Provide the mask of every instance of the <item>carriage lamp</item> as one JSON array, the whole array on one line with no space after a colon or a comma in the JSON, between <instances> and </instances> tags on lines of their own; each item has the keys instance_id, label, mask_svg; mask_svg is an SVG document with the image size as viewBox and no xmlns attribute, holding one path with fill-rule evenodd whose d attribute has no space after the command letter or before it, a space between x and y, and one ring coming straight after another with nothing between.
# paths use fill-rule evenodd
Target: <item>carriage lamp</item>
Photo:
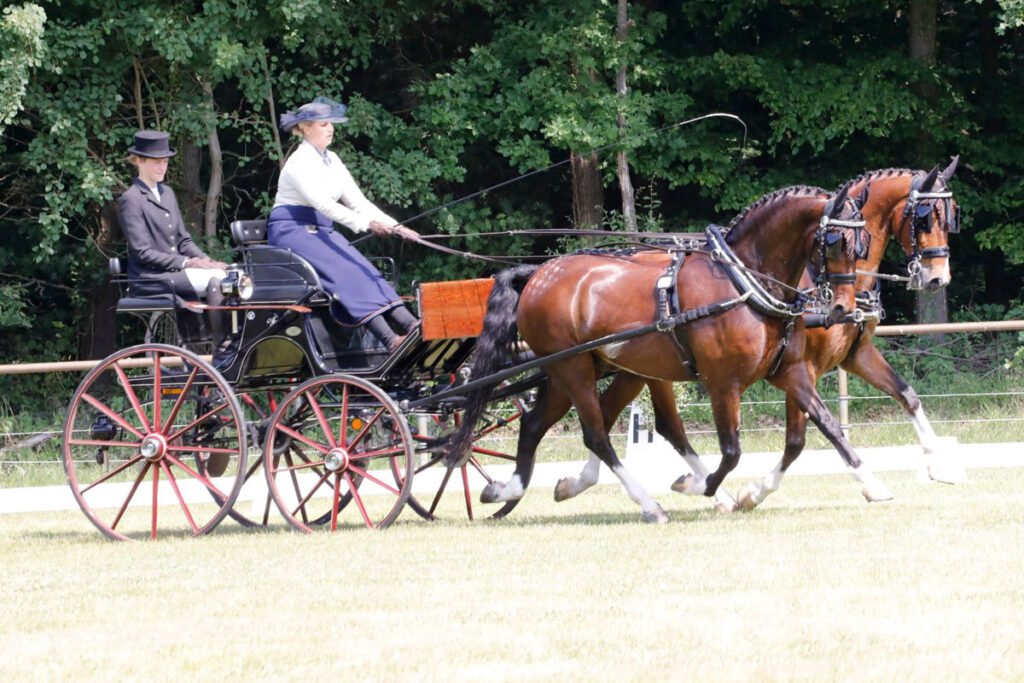
<instances>
[{"instance_id":1,"label":"carriage lamp","mask_svg":"<svg viewBox=\"0 0 1024 683\"><path fill-rule=\"evenodd\" d=\"M117 436L119 428L107 415L99 415L94 423L90 427L90 438L95 440L106 441L113 441ZM100 445L97 449L95 457L97 464L101 465L105 464L106 458L106 448Z\"/></svg>"},{"instance_id":2,"label":"carriage lamp","mask_svg":"<svg viewBox=\"0 0 1024 683\"><path fill-rule=\"evenodd\" d=\"M221 281L220 285L221 293L226 297L247 300L253 295L254 285L252 278L238 267L229 267L226 277Z\"/></svg>"}]
</instances>

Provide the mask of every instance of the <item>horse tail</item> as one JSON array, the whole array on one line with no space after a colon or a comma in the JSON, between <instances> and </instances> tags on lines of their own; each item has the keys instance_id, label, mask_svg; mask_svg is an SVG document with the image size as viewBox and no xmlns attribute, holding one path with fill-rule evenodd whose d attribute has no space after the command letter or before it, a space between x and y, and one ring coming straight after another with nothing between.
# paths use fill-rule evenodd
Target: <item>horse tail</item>
<instances>
[{"instance_id":1,"label":"horse tail","mask_svg":"<svg viewBox=\"0 0 1024 683\"><path fill-rule=\"evenodd\" d=\"M489 296L482 331L475 344L470 379L476 380L497 372L508 360L518 337L517 310L521 293L527 281L540 266L536 265L523 265L503 271L495 276L495 281ZM450 466L460 462L464 453L471 447L476 424L484 412L495 386L489 385L468 393L466 397L466 407L459 426L449 437L446 448L446 461Z\"/></svg>"}]
</instances>

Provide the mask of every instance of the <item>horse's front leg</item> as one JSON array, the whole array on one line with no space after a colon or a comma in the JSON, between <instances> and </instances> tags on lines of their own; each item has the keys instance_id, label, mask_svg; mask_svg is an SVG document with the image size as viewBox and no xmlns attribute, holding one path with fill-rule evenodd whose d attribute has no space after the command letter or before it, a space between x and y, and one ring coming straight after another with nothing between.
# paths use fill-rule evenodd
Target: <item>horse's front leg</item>
<instances>
[{"instance_id":1,"label":"horse's front leg","mask_svg":"<svg viewBox=\"0 0 1024 683\"><path fill-rule=\"evenodd\" d=\"M786 403L786 441L785 450L782 458L771 471L767 473L760 482L750 482L740 493L738 499L738 508L747 511L752 510L763 501L769 494L779 489L785 471L800 454L805 446L806 436L806 414L791 397L787 396Z\"/></svg>"},{"instance_id":2,"label":"horse's front leg","mask_svg":"<svg viewBox=\"0 0 1024 683\"><path fill-rule=\"evenodd\" d=\"M924 458L923 467L924 473L929 479L945 483L961 483L967 480L964 465L952 461L951 454L946 450L955 443L955 437L938 437L927 418L919 398L913 388L896 373L869 339L863 339L854 353L842 364L843 368L863 378L870 384L890 396L900 404L910 417L922 447Z\"/></svg>"},{"instance_id":3,"label":"horse's front leg","mask_svg":"<svg viewBox=\"0 0 1024 683\"><path fill-rule=\"evenodd\" d=\"M862 493L869 502L874 502L890 500L894 497L886 485L879 480L859 458L842 432L838 420L829 412L812 384L808 382L797 384L790 393L801 409L805 411L810 419L834 446L849 468L855 480L863 484Z\"/></svg>"},{"instance_id":4,"label":"horse's front leg","mask_svg":"<svg viewBox=\"0 0 1024 683\"><path fill-rule=\"evenodd\" d=\"M739 426L740 392L734 387L723 389L712 387L709 382L708 388L722 456L718 469L714 472L706 475L696 474L683 476L673 484L673 490L693 495L715 496L723 480L737 465L740 457Z\"/></svg>"}]
</instances>

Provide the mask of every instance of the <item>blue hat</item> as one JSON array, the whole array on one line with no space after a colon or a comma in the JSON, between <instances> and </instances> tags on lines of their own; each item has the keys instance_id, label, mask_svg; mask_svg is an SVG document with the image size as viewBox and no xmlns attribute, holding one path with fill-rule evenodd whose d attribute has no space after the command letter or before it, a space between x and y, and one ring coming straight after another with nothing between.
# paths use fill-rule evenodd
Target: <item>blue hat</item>
<instances>
[{"instance_id":1,"label":"blue hat","mask_svg":"<svg viewBox=\"0 0 1024 683\"><path fill-rule=\"evenodd\" d=\"M161 131L145 130L139 130L135 135L135 144L128 149L128 153L141 157L152 158L169 158L176 155L176 151L169 147L169 134Z\"/></svg>"},{"instance_id":2,"label":"blue hat","mask_svg":"<svg viewBox=\"0 0 1024 683\"><path fill-rule=\"evenodd\" d=\"M332 123L344 123L348 121L348 117L344 116L347 106L322 96L317 98L312 102L300 106L297 110L284 113L281 117L280 128L286 132L291 131L298 123L310 121L328 121Z\"/></svg>"}]
</instances>

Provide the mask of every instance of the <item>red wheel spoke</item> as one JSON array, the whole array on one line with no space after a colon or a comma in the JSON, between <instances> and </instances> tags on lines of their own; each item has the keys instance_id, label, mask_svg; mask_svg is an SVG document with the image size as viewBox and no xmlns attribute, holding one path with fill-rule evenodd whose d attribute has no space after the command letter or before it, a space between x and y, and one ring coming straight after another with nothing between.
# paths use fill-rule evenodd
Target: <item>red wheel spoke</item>
<instances>
[{"instance_id":1,"label":"red wheel spoke","mask_svg":"<svg viewBox=\"0 0 1024 683\"><path fill-rule=\"evenodd\" d=\"M472 465L475 470L486 480L488 484L493 483L493 480L483 468L478 461L471 456L467 464Z\"/></svg>"},{"instance_id":2,"label":"red wheel spoke","mask_svg":"<svg viewBox=\"0 0 1024 683\"><path fill-rule=\"evenodd\" d=\"M197 418L172 434L167 435L167 441L173 441L181 437L184 433L221 412L230 406L227 402L222 402L217 406L201 416Z\"/></svg>"},{"instance_id":3,"label":"red wheel spoke","mask_svg":"<svg viewBox=\"0 0 1024 683\"><path fill-rule=\"evenodd\" d=\"M92 483L79 490L83 494L87 492L94 487L106 481L132 466L142 459L142 455L136 455L121 465L107 473Z\"/></svg>"},{"instance_id":4,"label":"red wheel spoke","mask_svg":"<svg viewBox=\"0 0 1024 683\"><path fill-rule=\"evenodd\" d=\"M347 436L348 413L349 391L348 385L343 386L340 427L339 428L339 438L336 444L343 448L346 448Z\"/></svg>"},{"instance_id":5,"label":"red wheel spoke","mask_svg":"<svg viewBox=\"0 0 1024 683\"><path fill-rule=\"evenodd\" d=\"M213 483L208 476L202 474L188 466L181 460L168 454L167 458L170 462L183 470L190 476L201 482L209 491L222 499L226 498L227 494L221 491Z\"/></svg>"},{"instance_id":6,"label":"red wheel spoke","mask_svg":"<svg viewBox=\"0 0 1024 683\"><path fill-rule=\"evenodd\" d=\"M474 453L490 456L505 460L512 461L516 460L515 456L502 452L482 448L473 446L470 450Z\"/></svg>"},{"instance_id":7,"label":"red wheel spoke","mask_svg":"<svg viewBox=\"0 0 1024 683\"><path fill-rule=\"evenodd\" d=\"M123 504L111 525L111 529L115 529L144 478L151 465L151 463L147 461L132 486Z\"/></svg>"},{"instance_id":8,"label":"red wheel spoke","mask_svg":"<svg viewBox=\"0 0 1024 683\"><path fill-rule=\"evenodd\" d=\"M467 467L463 465L460 469L467 512L468 518L473 521L472 497L471 499L469 484Z\"/></svg>"},{"instance_id":9,"label":"red wheel spoke","mask_svg":"<svg viewBox=\"0 0 1024 683\"><path fill-rule=\"evenodd\" d=\"M151 538L156 540L157 534L158 506L159 476L159 467L153 467L153 493L151 509L152 510L151 525Z\"/></svg>"},{"instance_id":10,"label":"red wheel spoke","mask_svg":"<svg viewBox=\"0 0 1024 683\"><path fill-rule=\"evenodd\" d=\"M144 412L136 394L125 371L115 362L112 367L113 367L121 383L121 385L132 407L140 419L146 432L152 431L150 424ZM158 401L158 396L153 398Z\"/></svg>"},{"instance_id":11,"label":"red wheel spoke","mask_svg":"<svg viewBox=\"0 0 1024 683\"><path fill-rule=\"evenodd\" d=\"M290 466L286 468L287 470L293 487L293 491L297 500L302 497L297 476L295 470L291 467L292 461L289 452L295 447L289 447L288 451L284 455L284 460ZM304 507L301 508L303 522L307 524L309 521Z\"/></svg>"},{"instance_id":12,"label":"red wheel spoke","mask_svg":"<svg viewBox=\"0 0 1024 683\"><path fill-rule=\"evenodd\" d=\"M88 393L83 393L82 398L102 413L113 420L118 424L135 435L139 437L140 440L145 438L145 434L141 431L137 429L123 418L99 400Z\"/></svg>"},{"instance_id":13,"label":"red wheel spoke","mask_svg":"<svg viewBox=\"0 0 1024 683\"><path fill-rule=\"evenodd\" d=\"M363 503L362 499L359 495L358 491L348 472L344 472L344 476L349 485L349 490L351 491L353 499L356 503L365 522L368 528L374 528L374 525L370 519Z\"/></svg>"},{"instance_id":14,"label":"red wheel spoke","mask_svg":"<svg viewBox=\"0 0 1024 683\"><path fill-rule=\"evenodd\" d=\"M161 431L161 414L162 394L161 390L162 378L162 371L160 363L160 356L159 352L155 352L154 357L154 369L153 402L154 411L153 420L153 428L158 431Z\"/></svg>"},{"instance_id":15,"label":"red wheel spoke","mask_svg":"<svg viewBox=\"0 0 1024 683\"><path fill-rule=\"evenodd\" d=\"M160 465L171 485L177 499L192 529L193 533L197 532L198 528L184 499L180 491L176 480L166 462L161 461Z\"/></svg>"},{"instance_id":16,"label":"red wheel spoke","mask_svg":"<svg viewBox=\"0 0 1024 683\"><path fill-rule=\"evenodd\" d=\"M198 372L198 366L193 368L180 392L176 401L171 410L163 427L165 435L167 430L174 422L178 413L190 391Z\"/></svg>"},{"instance_id":17,"label":"red wheel spoke","mask_svg":"<svg viewBox=\"0 0 1024 683\"><path fill-rule=\"evenodd\" d=\"M319 424L327 439L330 448L335 448L337 444L332 431L318 403L309 391L304 392L308 404L312 410Z\"/></svg>"},{"instance_id":18,"label":"red wheel spoke","mask_svg":"<svg viewBox=\"0 0 1024 683\"><path fill-rule=\"evenodd\" d=\"M356 434L348 448L350 450L354 450L363 438L368 434L371 429L377 422L386 410L383 407L378 409L371 419L370 418L360 431Z\"/></svg>"},{"instance_id":19,"label":"red wheel spoke","mask_svg":"<svg viewBox=\"0 0 1024 683\"><path fill-rule=\"evenodd\" d=\"M237 454L239 450L232 448L216 447L196 444L198 445L168 446L167 451L191 453L193 452L210 453L220 453Z\"/></svg>"},{"instance_id":20,"label":"red wheel spoke","mask_svg":"<svg viewBox=\"0 0 1024 683\"><path fill-rule=\"evenodd\" d=\"M299 500L297 507L290 512L293 516L301 509L303 510L303 514L305 518L305 507L314 494L318 491L323 484L330 475L330 471L325 471L315 485L310 490L305 497ZM296 480L296 489L299 493L298 484Z\"/></svg>"},{"instance_id":21,"label":"red wheel spoke","mask_svg":"<svg viewBox=\"0 0 1024 683\"><path fill-rule=\"evenodd\" d=\"M372 475L367 471L354 465L350 465L349 469L384 488L394 494L399 495L400 491L393 486Z\"/></svg>"},{"instance_id":22,"label":"red wheel spoke","mask_svg":"<svg viewBox=\"0 0 1024 683\"><path fill-rule=\"evenodd\" d=\"M338 513L339 511L341 477L335 477L332 495L331 520L331 530L336 532L337 528ZM351 482L349 479L349 483L351 487Z\"/></svg>"},{"instance_id":23,"label":"red wheel spoke","mask_svg":"<svg viewBox=\"0 0 1024 683\"><path fill-rule=\"evenodd\" d=\"M414 470L414 474L418 474L438 464L441 460L441 456L433 456L424 464L420 466Z\"/></svg>"},{"instance_id":24,"label":"red wheel spoke","mask_svg":"<svg viewBox=\"0 0 1024 683\"><path fill-rule=\"evenodd\" d=\"M453 470L447 467L441 484L436 493L428 512L432 515L434 514L446 488Z\"/></svg>"},{"instance_id":25,"label":"red wheel spoke","mask_svg":"<svg viewBox=\"0 0 1024 683\"><path fill-rule=\"evenodd\" d=\"M65 442L70 445L96 446L106 448L133 448L138 449L141 445L141 441L137 442L117 441L110 441L90 439L69 439Z\"/></svg>"},{"instance_id":26,"label":"red wheel spoke","mask_svg":"<svg viewBox=\"0 0 1024 683\"><path fill-rule=\"evenodd\" d=\"M331 449L306 437L299 432L286 425L280 424L276 426L278 430L295 439L325 454L329 452Z\"/></svg>"}]
</instances>

